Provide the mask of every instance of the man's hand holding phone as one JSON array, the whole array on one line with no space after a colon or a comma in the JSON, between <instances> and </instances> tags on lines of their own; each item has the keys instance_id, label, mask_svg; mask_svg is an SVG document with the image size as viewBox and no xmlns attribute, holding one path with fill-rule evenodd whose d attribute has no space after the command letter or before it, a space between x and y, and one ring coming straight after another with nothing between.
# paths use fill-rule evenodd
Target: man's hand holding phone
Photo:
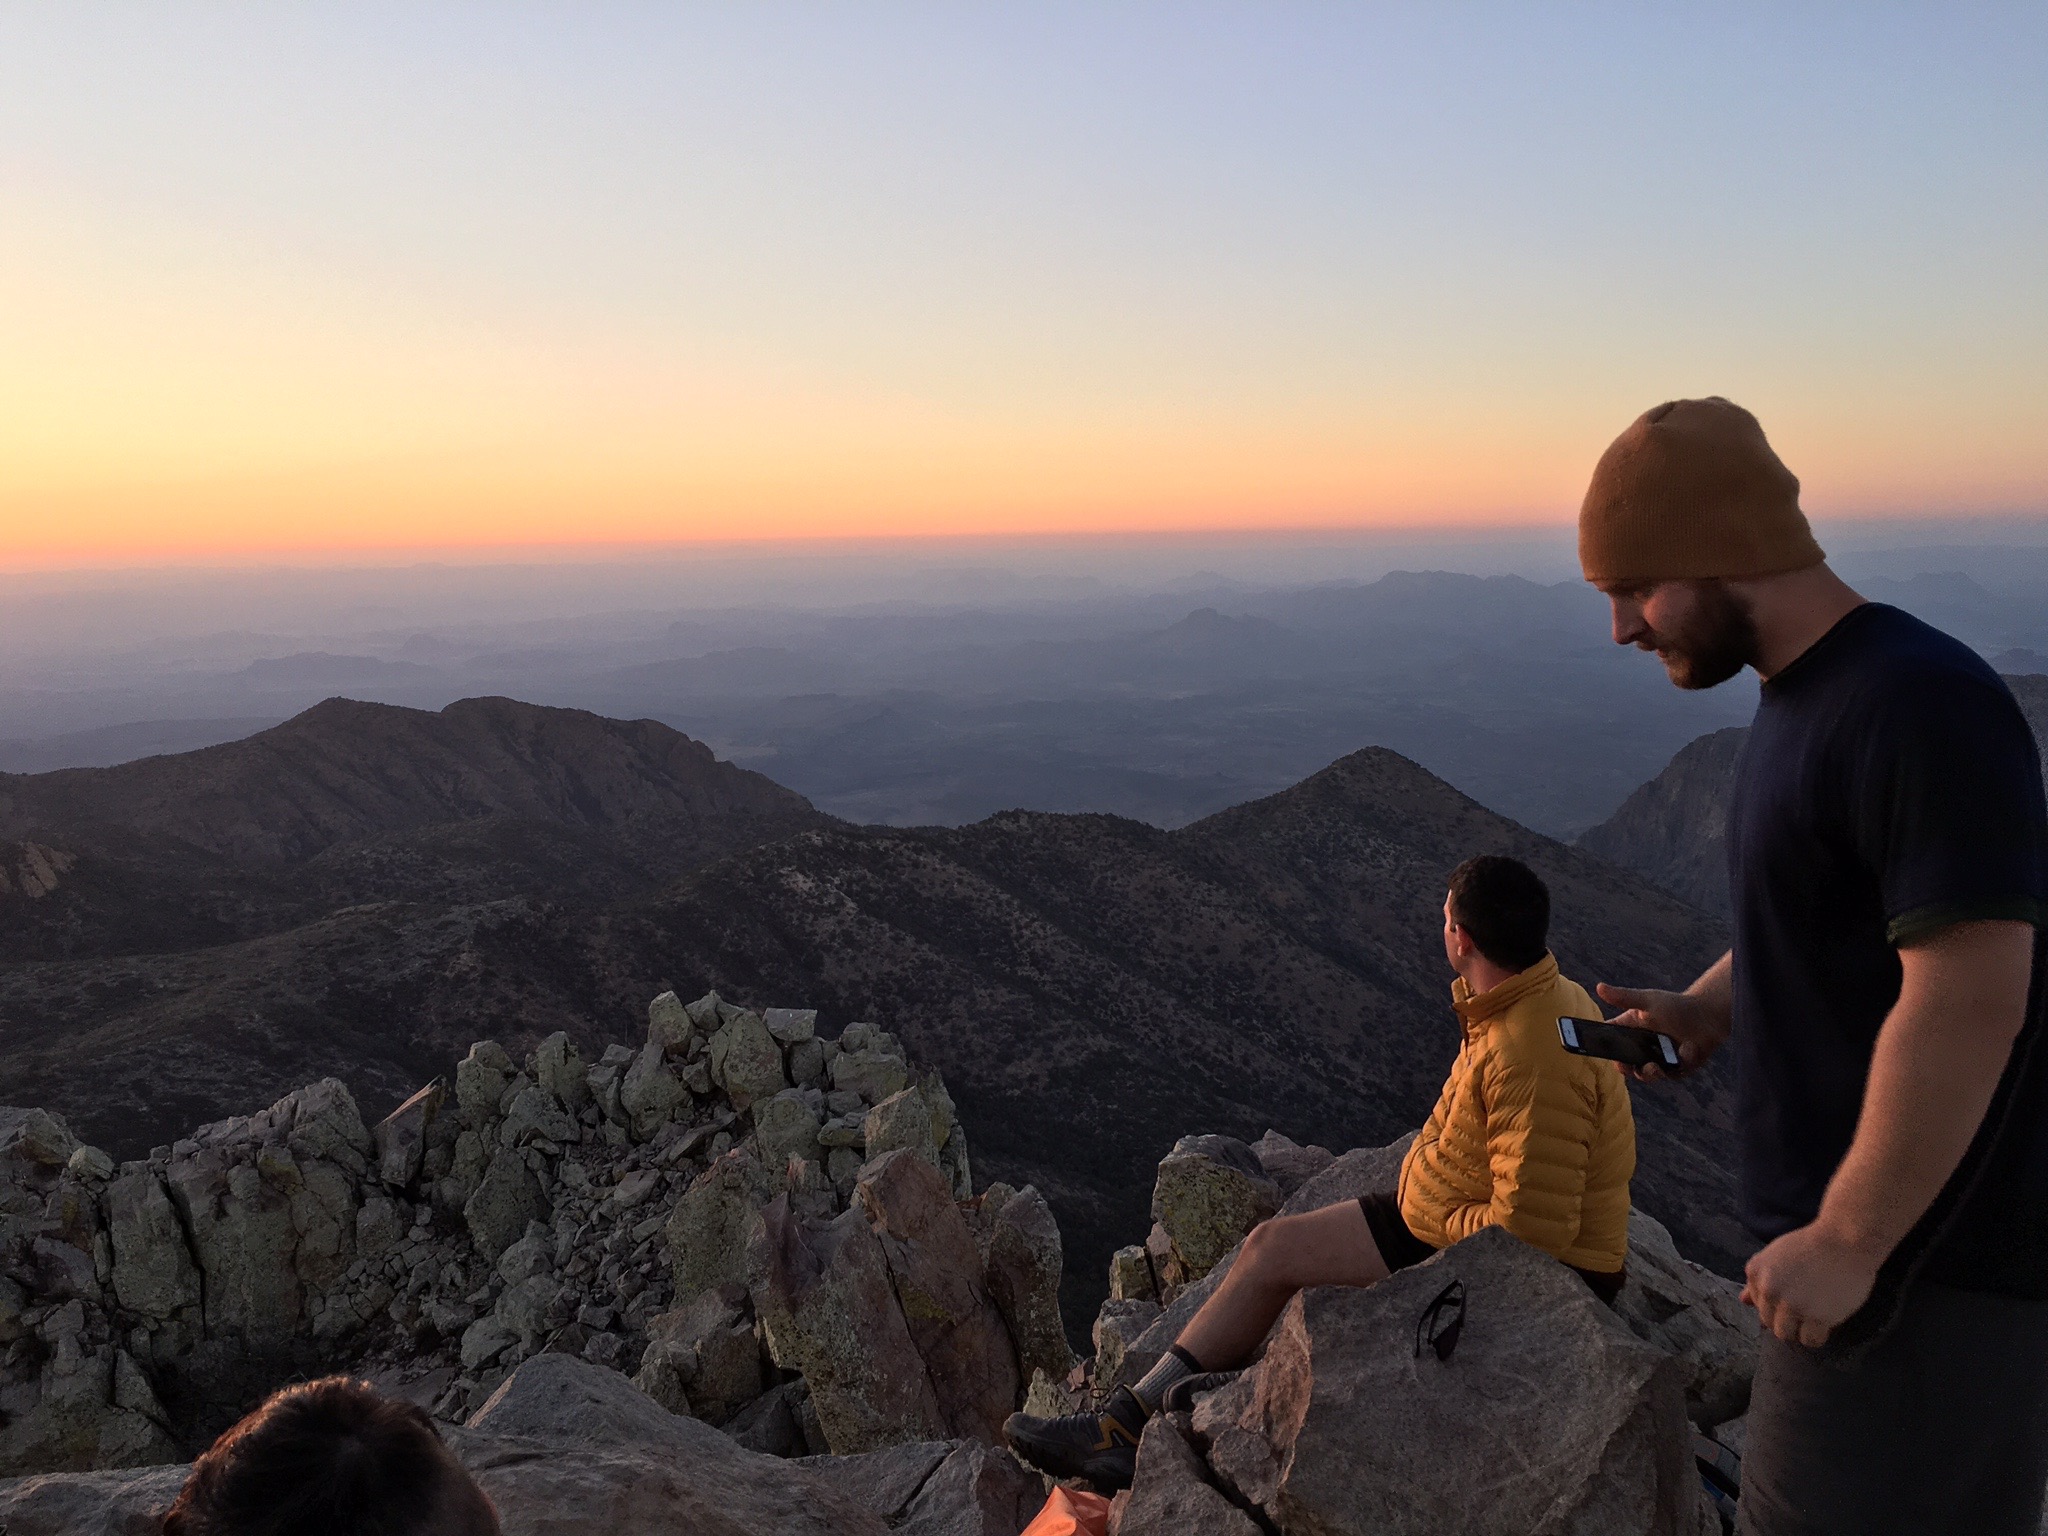
<instances>
[{"instance_id":1,"label":"man's hand holding phone","mask_svg":"<svg viewBox=\"0 0 2048 1536\"><path fill-rule=\"evenodd\" d=\"M1617 987L1602 982L1595 989L1602 1003L1621 1010L1611 1023L1651 1030L1669 1037L1679 1047L1680 1067L1673 1069L1655 1064L1623 1068L1640 1081L1659 1081L1688 1075L1704 1065L1727 1038L1731 1027L1728 999L1728 957L1724 957L1685 992Z\"/></svg>"}]
</instances>

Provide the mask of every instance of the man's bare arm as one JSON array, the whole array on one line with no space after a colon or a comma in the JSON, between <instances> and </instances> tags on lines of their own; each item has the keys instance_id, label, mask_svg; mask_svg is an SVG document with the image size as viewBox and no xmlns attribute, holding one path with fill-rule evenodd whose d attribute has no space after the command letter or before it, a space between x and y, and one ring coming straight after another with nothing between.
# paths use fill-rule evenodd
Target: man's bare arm
<instances>
[{"instance_id":1,"label":"man's bare arm","mask_svg":"<svg viewBox=\"0 0 2048 1536\"><path fill-rule=\"evenodd\" d=\"M1955 924L1902 951L1902 993L1879 1031L1855 1137L1829 1184L1816 1221L1773 1242L1750 1261L1746 1294L1778 1337L1816 1346L1866 1300L1881 1265L1927 1210L1958 1165L1982 1122L2026 1015L2035 930L2022 922L1985 921Z\"/></svg>"},{"instance_id":2,"label":"man's bare arm","mask_svg":"<svg viewBox=\"0 0 2048 1536\"><path fill-rule=\"evenodd\" d=\"M1646 1082L1688 1073L1703 1065L1729 1036L1732 1020L1732 952L1725 952L1685 992L1623 988L1601 983L1596 988L1599 998L1609 1006L1624 1009L1613 1022L1668 1034L1679 1047L1682 1066L1679 1074L1668 1073L1655 1065L1633 1069L1633 1075Z\"/></svg>"}]
</instances>

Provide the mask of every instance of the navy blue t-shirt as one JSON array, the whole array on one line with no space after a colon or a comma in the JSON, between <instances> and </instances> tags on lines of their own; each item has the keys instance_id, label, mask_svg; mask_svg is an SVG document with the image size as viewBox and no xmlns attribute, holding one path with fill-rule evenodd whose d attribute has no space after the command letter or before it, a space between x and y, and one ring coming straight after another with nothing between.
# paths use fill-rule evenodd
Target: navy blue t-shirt
<instances>
[{"instance_id":1,"label":"navy blue t-shirt","mask_svg":"<svg viewBox=\"0 0 2048 1536\"><path fill-rule=\"evenodd\" d=\"M1899 948L1960 920L2005 918L2036 924L2035 977L2026 1023L1976 1143L1895 1261L1942 1283L2012 1295L2048 1296L2048 1050L2034 1048L2044 1032L2044 923L2048 923L2048 816L2034 741L2019 707L1995 672L1969 648L1896 608L1869 603L1852 611L1801 657L1764 685L1731 802L1728 843L1734 909L1734 1033L1742 1159L1741 1216L1755 1237L1766 1241L1810 1222L1853 1137L1879 1029L1901 991Z\"/></svg>"}]
</instances>

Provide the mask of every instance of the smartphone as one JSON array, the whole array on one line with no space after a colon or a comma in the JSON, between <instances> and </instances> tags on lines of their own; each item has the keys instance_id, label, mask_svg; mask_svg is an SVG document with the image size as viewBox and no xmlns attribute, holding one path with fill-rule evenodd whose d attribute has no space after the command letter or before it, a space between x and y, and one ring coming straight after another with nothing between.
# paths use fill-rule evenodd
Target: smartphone
<instances>
[{"instance_id":1,"label":"smartphone","mask_svg":"<svg viewBox=\"0 0 2048 1536\"><path fill-rule=\"evenodd\" d=\"M1675 1043L1669 1036L1645 1029L1602 1021L1564 1016L1557 1020L1562 1045L1570 1053L1607 1059L1629 1066L1657 1065L1670 1069L1678 1069L1682 1063Z\"/></svg>"}]
</instances>

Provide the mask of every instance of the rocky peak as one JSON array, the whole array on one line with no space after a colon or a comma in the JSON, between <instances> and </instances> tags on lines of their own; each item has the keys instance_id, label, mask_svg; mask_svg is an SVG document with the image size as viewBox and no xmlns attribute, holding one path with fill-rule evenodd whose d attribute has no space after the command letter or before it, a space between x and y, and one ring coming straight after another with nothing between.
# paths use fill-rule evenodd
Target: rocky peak
<instances>
[{"instance_id":1,"label":"rocky peak","mask_svg":"<svg viewBox=\"0 0 2048 1536\"><path fill-rule=\"evenodd\" d=\"M586 1063L567 1035L548 1036L521 1061L488 1039L372 1127L339 1080L313 1082L258 1113L217 1121L119 1166L41 1109L0 1109L0 1410L0 1471L23 1473L147 1464L195 1449L282 1380L337 1368L369 1374L454 1423L476 1413L525 1361L563 1355L634 1378L651 1413L691 1415L761 1452L848 1454L907 1437L993 1439L1033 1367L1064 1375L1069 1362L1058 1331L1059 1233L1037 1192L996 1186L974 1196L966 1137L941 1079L913 1068L892 1034L867 1022L820 1039L812 1010L744 1007L711 993L688 1005L666 992L650 1004L645 1042ZM790 1231L812 1264L803 1281L841 1284L831 1256L842 1250L865 1265L855 1356L830 1357L787 1325L794 1282L754 1239L763 1230ZM888 1382L917 1382L937 1410L920 1419L878 1411L869 1399Z\"/></svg>"},{"instance_id":2,"label":"rocky peak","mask_svg":"<svg viewBox=\"0 0 2048 1536\"><path fill-rule=\"evenodd\" d=\"M1061 1412L1143 1372L1228 1272L1252 1224L1389 1186L1407 1142L1337 1154L1283 1138L1182 1137L1156 1170L1151 1237L1117 1253L1091 1359L1075 1364L1058 1321L1059 1235L1035 1190L970 1189L965 1140L941 1083L912 1069L887 1031L860 1025L822 1042L808 1013L662 995L650 1008L647 1046L585 1066L559 1037L518 1061L488 1040L377 1126L365 1128L341 1085L318 1082L258 1114L221 1122L117 1171L41 1110L0 1110L0 1168L5 1172L8 1465L46 1473L0 1482L0 1523L18 1536L145 1528L181 1484L171 1401L222 1360L279 1348L276 1324L295 1308L310 1370L347 1365L435 1409L449 1444L497 1504L508 1529L605 1536L620 1529L705 1529L768 1536L1018 1536L1048 1489L995 1442L1012 1407ZM1660 1227L1639 1215L1631 1232L1630 1281L1612 1310L1551 1259L1493 1228L1374 1288L1315 1290L1295 1298L1248 1371L1145 1430L1134 1486L1111 1506L1115 1536L1570 1531L1705 1536L1719 1528L1692 1465L1695 1428L1737 1445L1758 1333L1730 1284L1681 1259ZM1443 1362L1412 1349L1418 1316L1455 1279L1468 1297L1458 1349ZM849 1159L836 1175L818 1158L833 1122ZM89 1256L38 1263L45 1243Z\"/></svg>"}]
</instances>

